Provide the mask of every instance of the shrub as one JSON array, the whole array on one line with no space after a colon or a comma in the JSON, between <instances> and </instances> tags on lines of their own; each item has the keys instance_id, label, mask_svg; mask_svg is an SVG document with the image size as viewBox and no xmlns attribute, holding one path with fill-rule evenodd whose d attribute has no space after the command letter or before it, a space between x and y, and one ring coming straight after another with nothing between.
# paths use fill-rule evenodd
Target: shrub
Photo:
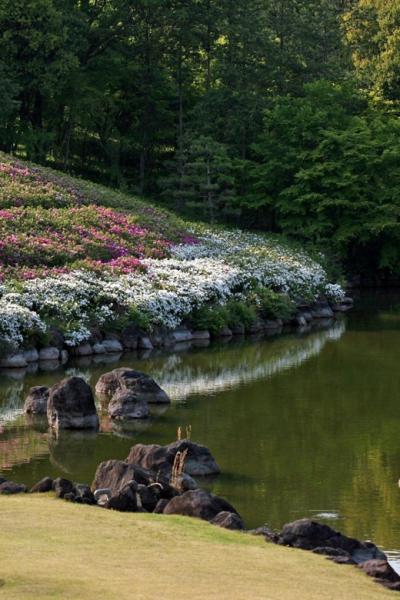
<instances>
[{"instance_id":1,"label":"shrub","mask_svg":"<svg viewBox=\"0 0 400 600\"><path fill-rule=\"evenodd\" d=\"M290 318L295 313L295 303L285 294L276 292L267 288L259 288L256 292L257 301L261 318L267 319L276 319L280 318L285 320Z\"/></svg>"},{"instance_id":2,"label":"shrub","mask_svg":"<svg viewBox=\"0 0 400 600\"><path fill-rule=\"evenodd\" d=\"M199 309L193 314L192 323L194 329L203 330L209 330L212 334L216 334L228 325L229 317L229 312L226 306L216 306L214 307L206 306Z\"/></svg>"},{"instance_id":3,"label":"shrub","mask_svg":"<svg viewBox=\"0 0 400 600\"><path fill-rule=\"evenodd\" d=\"M244 303L239 301L233 301L227 304L228 316L228 326L232 327L238 324L242 324L246 329L250 327L257 319L257 313L255 307Z\"/></svg>"}]
</instances>

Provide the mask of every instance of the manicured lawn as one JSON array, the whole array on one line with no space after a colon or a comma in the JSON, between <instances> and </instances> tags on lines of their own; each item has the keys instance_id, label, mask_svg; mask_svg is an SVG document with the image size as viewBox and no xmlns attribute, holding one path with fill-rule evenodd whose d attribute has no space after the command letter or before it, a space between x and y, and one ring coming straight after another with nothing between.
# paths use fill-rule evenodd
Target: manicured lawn
<instances>
[{"instance_id":1,"label":"manicured lawn","mask_svg":"<svg viewBox=\"0 0 400 600\"><path fill-rule=\"evenodd\" d=\"M0 578L3 582L0 592L0 599L80 599L128 600L178 599L281 600L291 599L304 600L370 600L394 597L394 593L383 589L353 567L339 566L313 554L266 544L262 539L223 530L200 521L181 517L119 513L67 503L48 496L0 497Z\"/></svg>"}]
</instances>

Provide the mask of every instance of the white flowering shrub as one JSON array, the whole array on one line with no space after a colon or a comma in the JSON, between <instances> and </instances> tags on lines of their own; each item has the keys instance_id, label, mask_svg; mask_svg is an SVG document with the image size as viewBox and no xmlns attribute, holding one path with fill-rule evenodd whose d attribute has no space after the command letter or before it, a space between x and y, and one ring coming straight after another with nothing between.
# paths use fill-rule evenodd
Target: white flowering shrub
<instances>
[{"instance_id":1,"label":"white flowering shrub","mask_svg":"<svg viewBox=\"0 0 400 600\"><path fill-rule=\"evenodd\" d=\"M327 283L324 289L324 295L326 296L327 300L333 303L342 303L345 298L345 293L343 289L339 284L335 284Z\"/></svg>"},{"instance_id":2,"label":"white flowering shrub","mask_svg":"<svg viewBox=\"0 0 400 600\"><path fill-rule=\"evenodd\" d=\"M11 348L15 348L22 344L25 339L32 335L45 332L46 326L36 313L23 306L8 302L4 297L0 299L0 351L2 343Z\"/></svg>"},{"instance_id":3,"label":"white flowering shrub","mask_svg":"<svg viewBox=\"0 0 400 600\"><path fill-rule=\"evenodd\" d=\"M294 301L302 299L313 300L324 294L333 302L339 302L345 295L340 285L329 283L323 267L304 253L296 251L266 236L238 231L218 231L195 226L192 231L200 242L196 244L183 244L171 248L171 259L143 259L147 272L133 272L128 274L114 275L106 271L102 274L82 270L56 276L33 279L17 284L8 283L0 287L0 338L21 345L29 334L45 331L46 323L61 322L67 345L76 346L88 339L92 325L101 326L112 321L117 315L133 309L145 315L149 323L173 329L195 310L207 304L223 304L233 298L244 298L255 286L264 286L286 294Z\"/></svg>"}]
</instances>

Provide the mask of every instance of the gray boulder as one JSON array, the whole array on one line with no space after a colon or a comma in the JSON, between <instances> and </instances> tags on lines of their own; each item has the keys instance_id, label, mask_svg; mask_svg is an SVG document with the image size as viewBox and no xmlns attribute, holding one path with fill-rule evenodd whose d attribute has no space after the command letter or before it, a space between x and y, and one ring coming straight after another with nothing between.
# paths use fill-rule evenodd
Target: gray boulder
<instances>
[{"instance_id":1,"label":"gray boulder","mask_svg":"<svg viewBox=\"0 0 400 600\"><path fill-rule=\"evenodd\" d=\"M159 502L161 490L159 486L147 486L143 484L138 484L137 492L138 496L138 505L139 501L142 508L149 512L153 512Z\"/></svg>"},{"instance_id":2,"label":"gray boulder","mask_svg":"<svg viewBox=\"0 0 400 600\"><path fill-rule=\"evenodd\" d=\"M113 419L139 419L148 418L150 414L148 404L143 398L139 398L133 391L126 389L121 389L116 391L109 404L108 411L109 416Z\"/></svg>"},{"instance_id":3,"label":"gray boulder","mask_svg":"<svg viewBox=\"0 0 400 600\"><path fill-rule=\"evenodd\" d=\"M37 362L39 359L39 354L35 347L31 349L28 349L24 351L24 356L25 360L29 363L33 362Z\"/></svg>"},{"instance_id":4,"label":"gray boulder","mask_svg":"<svg viewBox=\"0 0 400 600\"><path fill-rule=\"evenodd\" d=\"M38 482L30 489L30 493L45 493L51 491L53 488L53 479L49 477L45 477Z\"/></svg>"},{"instance_id":5,"label":"gray boulder","mask_svg":"<svg viewBox=\"0 0 400 600\"><path fill-rule=\"evenodd\" d=\"M107 353L120 353L123 351L123 347L120 341L116 339L105 339L107 340L103 340L102 344L104 348Z\"/></svg>"},{"instance_id":6,"label":"gray boulder","mask_svg":"<svg viewBox=\"0 0 400 600\"><path fill-rule=\"evenodd\" d=\"M56 496L60 498L64 498L68 494L74 493L74 485L71 481L64 478L59 477L54 480L52 488L55 492Z\"/></svg>"},{"instance_id":7,"label":"gray boulder","mask_svg":"<svg viewBox=\"0 0 400 600\"><path fill-rule=\"evenodd\" d=\"M28 488L24 485L9 481L6 481L0 484L0 495L12 495L22 493L26 493Z\"/></svg>"},{"instance_id":8,"label":"gray boulder","mask_svg":"<svg viewBox=\"0 0 400 600\"><path fill-rule=\"evenodd\" d=\"M74 348L73 352L75 356L78 356L82 357L86 356L90 356L93 354L93 350L92 346L88 343L86 343L81 345Z\"/></svg>"},{"instance_id":9,"label":"gray boulder","mask_svg":"<svg viewBox=\"0 0 400 600\"><path fill-rule=\"evenodd\" d=\"M236 513L231 512L227 511L222 511L215 516L211 521L212 524L228 529L233 530L239 530L244 531L245 527L244 523L241 517Z\"/></svg>"},{"instance_id":10,"label":"gray boulder","mask_svg":"<svg viewBox=\"0 0 400 600\"><path fill-rule=\"evenodd\" d=\"M119 368L103 375L98 381L96 385L96 393L101 397L108 398L112 398L117 391L122 390L128 390L136 396L137 401L144 401L149 403L162 404L169 403L170 399L168 396L152 378L144 373L128 368Z\"/></svg>"},{"instance_id":11,"label":"gray boulder","mask_svg":"<svg viewBox=\"0 0 400 600\"><path fill-rule=\"evenodd\" d=\"M50 389L47 410L48 424L56 429L98 429L99 425L99 419L97 413L93 394L91 389L84 379L77 377L69 377L56 384Z\"/></svg>"},{"instance_id":12,"label":"gray boulder","mask_svg":"<svg viewBox=\"0 0 400 600\"><path fill-rule=\"evenodd\" d=\"M39 359L42 361L54 361L59 360L60 356L60 352L58 348L56 347L46 347L39 350Z\"/></svg>"},{"instance_id":13,"label":"gray boulder","mask_svg":"<svg viewBox=\"0 0 400 600\"><path fill-rule=\"evenodd\" d=\"M138 499L137 501L138 484L133 480L128 482L114 495L109 499L105 506L107 508L124 512L138 512Z\"/></svg>"},{"instance_id":14,"label":"gray boulder","mask_svg":"<svg viewBox=\"0 0 400 600\"><path fill-rule=\"evenodd\" d=\"M126 462L117 460L110 460L99 463L91 488L92 490L109 489L112 496L114 496L129 482L133 480L138 484L144 485L148 487L158 487L159 496L169 499L175 495L176 491L169 485L169 481L161 475L142 468L140 466Z\"/></svg>"},{"instance_id":15,"label":"gray boulder","mask_svg":"<svg viewBox=\"0 0 400 600\"><path fill-rule=\"evenodd\" d=\"M393 569L385 558L380 560L371 560L361 563L359 566L368 576L373 577L375 581L383 585L387 588L396 591L400 591L400 577Z\"/></svg>"},{"instance_id":16,"label":"gray boulder","mask_svg":"<svg viewBox=\"0 0 400 600\"><path fill-rule=\"evenodd\" d=\"M74 489L75 496L74 501L82 504L93 505L97 503L92 492L89 486L85 484L81 484L77 483L79 484L75 484Z\"/></svg>"},{"instance_id":17,"label":"gray boulder","mask_svg":"<svg viewBox=\"0 0 400 600\"><path fill-rule=\"evenodd\" d=\"M24 368L28 366L28 363L23 353L12 354L0 360L0 368Z\"/></svg>"},{"instance_id":18,"label":"gray boulder","mask_svg":"<svg viewBox=\"0 0 400 600\"><path fill-rule=\"evenodd\" d=\"M24 412L27 414L46 414L49 395L49 388L44 386L37 386L31 388L27 397L24 404Z\"/></svg>"},{"instance_id":19,"label":"gray boulder","mask_svg":"<svg viewBox=\"0 0 400 600\"><path fill-rule=\"evenodd\" d=\"M191 332L187 329L183 328L181 328L174 330L171 334L172 338L175 343L190 341L193 337Z\"/></svg>"},{"instance_id":20,"label":"gray boulder","mask_svg":"<svg viewBox=\"0 0 400 600\"><path fill-rule=\"evenodd\" d=\"M156 514L163 514L165 508L169 502L169 500L163 498L159 500L156 506L153 511Z\"/></svg>"},{"instance_id":21,"label":"gray boulder","mask_svg":"<svg viewBox=\"0 0 400 600\"><path fill-rule=\"evenodd\" d=\"M201 489L197 489L186 492L171 499L165 507L163 513L166 514L176 514L199 518L210 521L216 517L219 513L224 512L237 513L233 506L223 499Z\"/></svg>"},{"instance_id":22,"label":"gray boulder","mask_svg":"<svg viewBox=\"0 0 400 600\"><path fill-rule=\"evenodd\" d=\"M184 472L189 475L198 476L202 476L220 473L220 469L211 453L209 449L204 446L195 443L189 440L179 440L166 446L137 444L133 446L127 458L127 462L132 463L136 463L144 468L169 475L172 469L175 457L178 452L188 451L184 467Z\"/></svg>"},{"instance_id":23,"label":"gray boulder","mask_svg":"<svg viewBox=\"0 0 400 600\"><path fill-rule=\"evenodd\" d=\"M154 347L152 342L149 337L145 336L146 337L140 337L138 340L138 347L139 349L148 350L152 350Z\"/></svg>"},{"instance_id":24,"label":"gray boulder","mask_svg":"<svg viewBox=\"0 0 400 600\"><path fill-rule=\"evenodd\" d=\"M381 558L385 556L372 542L362 542L346 536L334 530L328 526L305 518L286 524L279 535L277 540L279 544L309 550L314 550L317 548L329 548L340 549L348 553L355 562L365 561L371 558Z\"/></svg>"},{"instance_id":25,"label":"gray boulder","mask_svg":"<svg viewBox=\"0 0 400 600\"><path fill-rule=\"evenodd\" d=\"M318 319L329 319L333 317L334 313L332 309L328 303L318 303L313 307L312 308L311 313L313 318Z\"/></svg>"}]
</instances>

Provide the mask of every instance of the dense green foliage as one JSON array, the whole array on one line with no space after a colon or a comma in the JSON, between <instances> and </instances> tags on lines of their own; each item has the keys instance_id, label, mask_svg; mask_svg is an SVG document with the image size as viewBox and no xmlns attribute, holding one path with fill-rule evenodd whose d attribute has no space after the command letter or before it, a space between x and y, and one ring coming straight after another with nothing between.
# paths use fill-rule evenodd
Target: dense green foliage
<instances>
[{"instance_id":1,"label":"dense green foliage","mask_svg":"<svg viewBox=\"0 0 400 600\"><path fill-rule=\"evenodd\" d=\"M209 220L229 220L242 225L280 231L334 252L339 259L346 259L348 271L381 270L393 273L399 270L399 200L397 191L399 135L398 120L400 93L400 0L137 0L3 0L0 4L0 149L122 188L153 195L178 210Z\"/></svg>"},{"instance_id":2,"label":"dense green foliage","mask_svg":"<svg viewBox=\"0 0 400 600\"><path fill-rule=\"evenodd\" d=\"M310 240L322 247L330 246L339 255L347 258L349 269L364 266L389 269L395 271L399 263L400 233L400 197L399 193L400 175L400 123L397 118L387 116L370 108L351 88L319 82L305 86L304 97L278 98L270 110L266 112L263 131L254 147L254 161L249 166L249 190L242 202L250 211L251 216L306 241Z\"/></svg>"}]
</instances>

